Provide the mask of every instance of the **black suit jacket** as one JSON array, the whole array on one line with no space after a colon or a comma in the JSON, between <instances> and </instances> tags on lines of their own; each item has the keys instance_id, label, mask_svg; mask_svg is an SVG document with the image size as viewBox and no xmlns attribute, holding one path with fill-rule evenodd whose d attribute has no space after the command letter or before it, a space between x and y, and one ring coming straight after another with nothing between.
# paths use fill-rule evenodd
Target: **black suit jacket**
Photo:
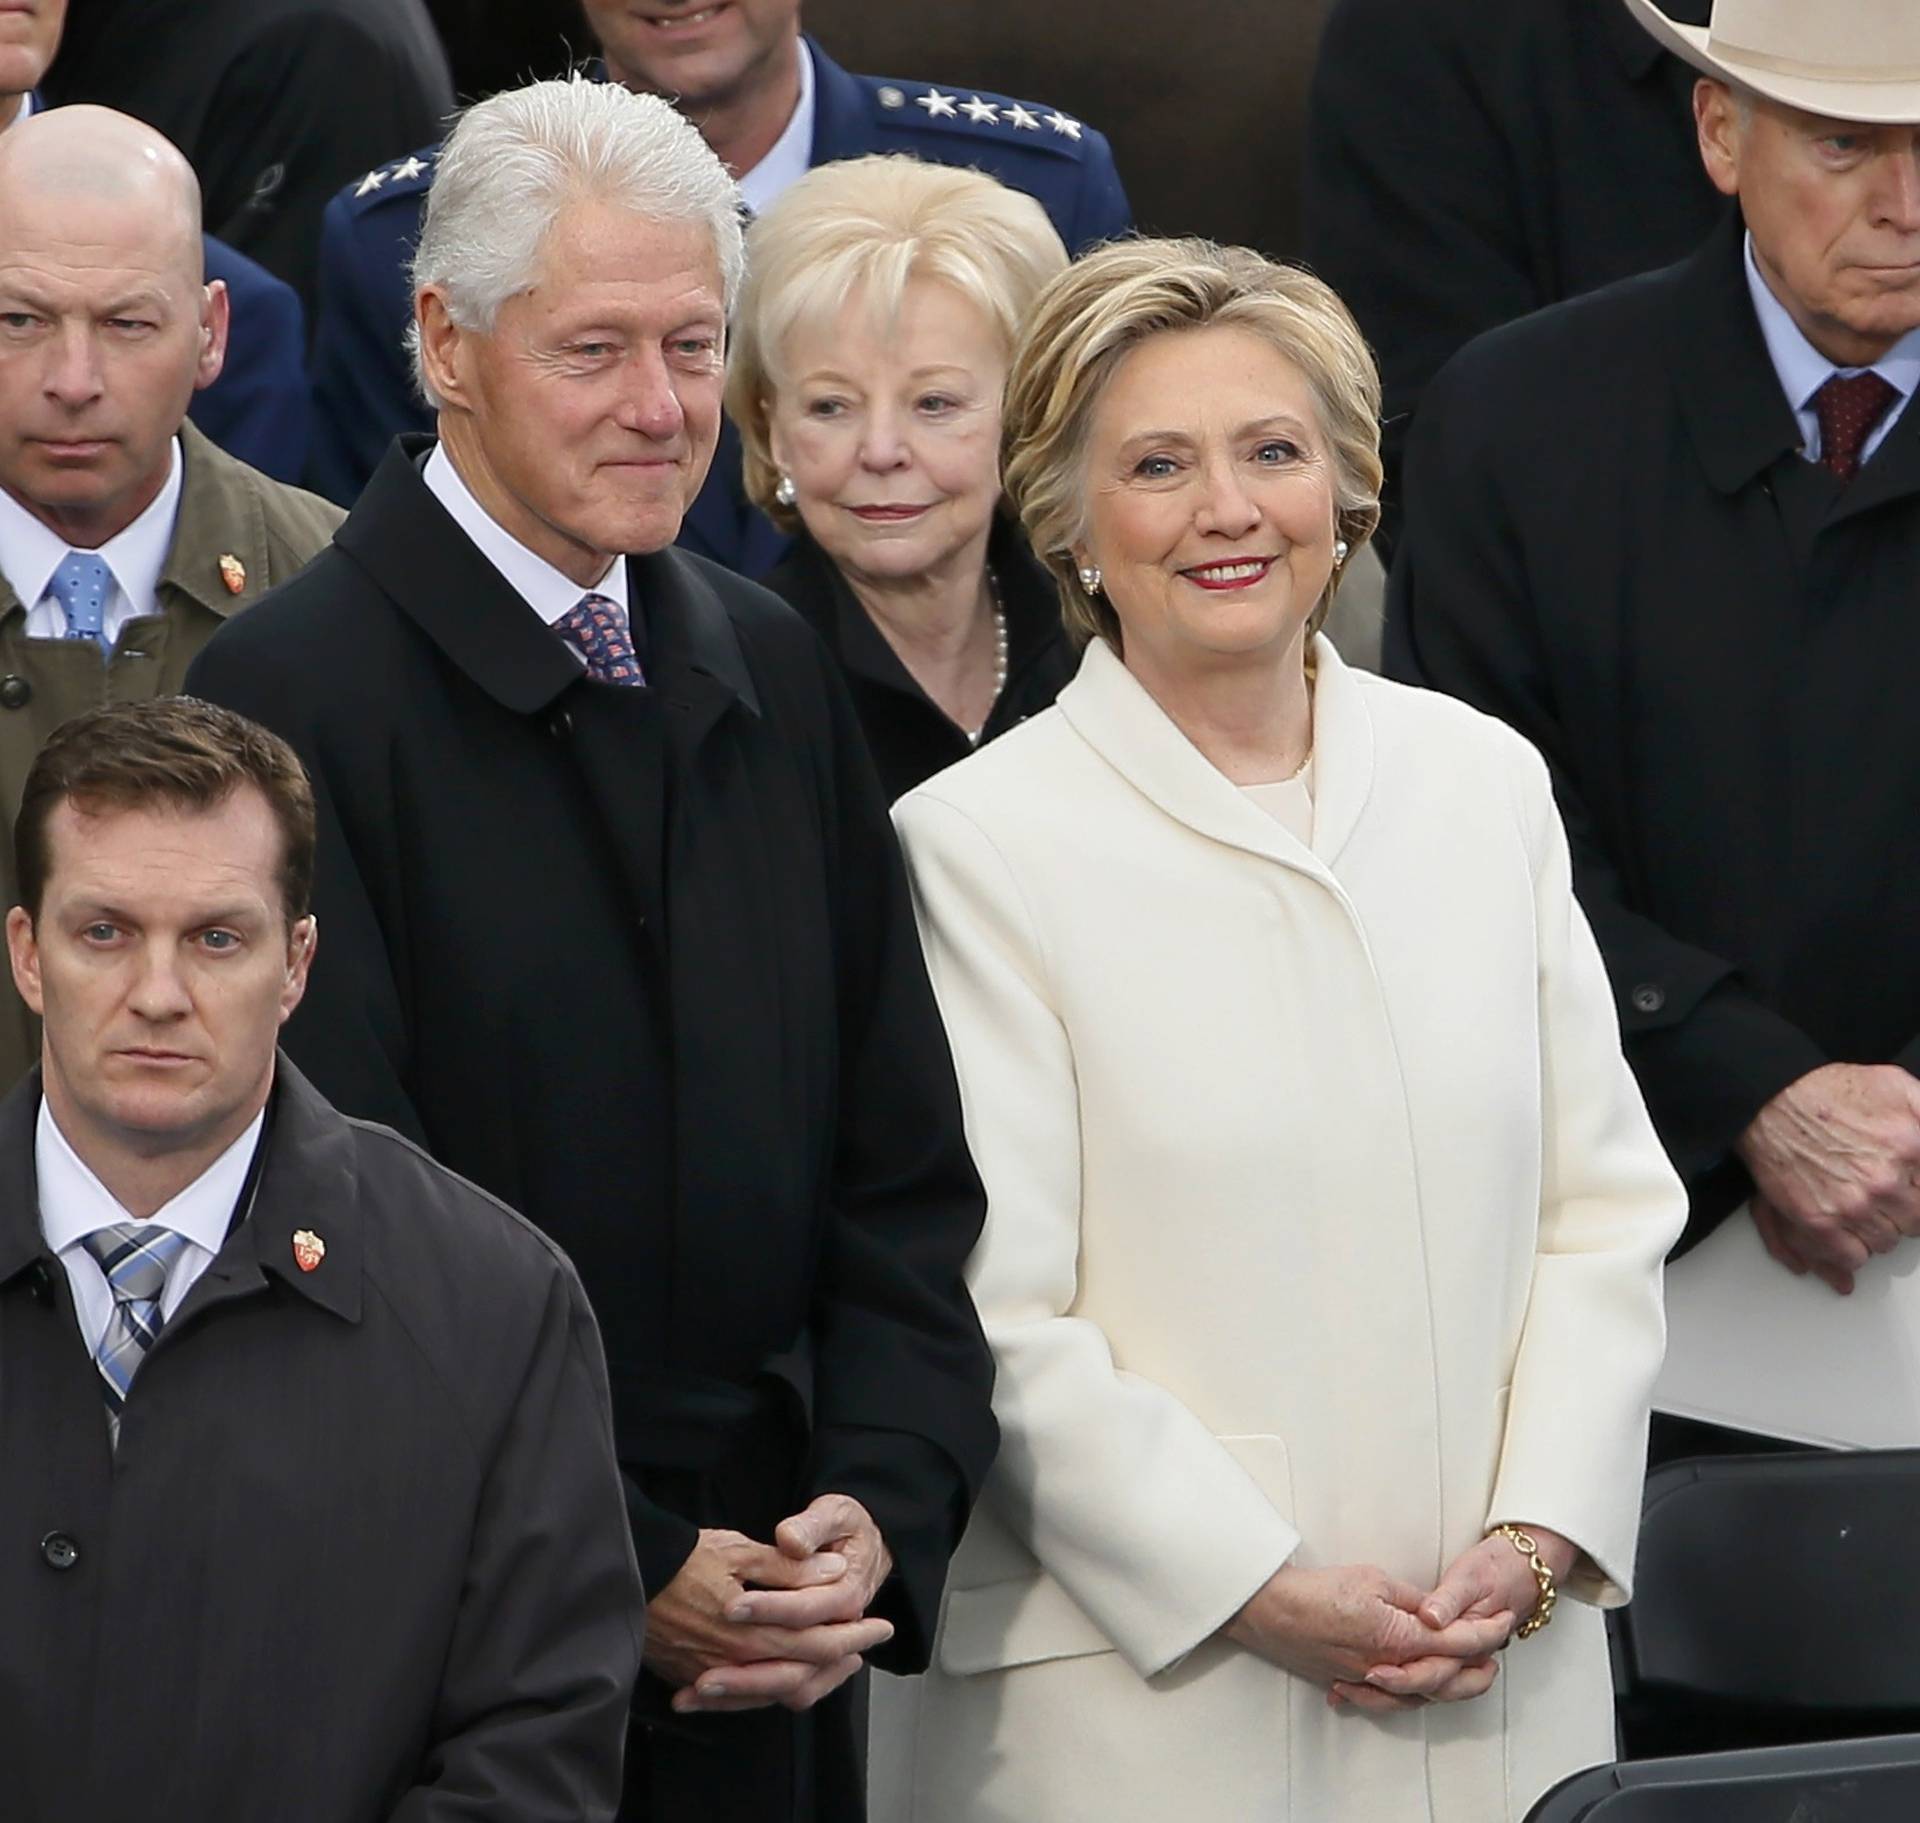
<instances>
[{"instance_id":1,"label":"black suit jacket","mask_svg":"<svg viewBox=\"0 0 1920 1823\"><path fill-rule=\"evenodd\" d=\"M116 1823L135 1818L288 1823L570 1823L613 1816L643 1611L613 1454L605 1374L592 1316L567 1260L525 1222L390 1133L341 1118L282 1058L252 1204L139 1368L110 1453L100 1378L77 1328L66 1273L40 1235L34 1164L37 1072L0 1104L0 1747L9 1823ZM291 1237L302 1228L320 1235L326 1255L311 1272L297 1267Z\"/></svg>"},{"instance_id":2,"label":"black suit jacket","mask_svg":"<svg viewBox=\"0 0 1920 1823\"><path fill-rule=\"evenodd\" d=\"M1691 259L1498 330L1469 346L1432 385L1409 454L1408 524L1389 587L1386 669L1449 690L1511 722L1547 754L1574 850L1577 886L1612 975L1629 1055L1663 1137L1693 1192L1693 1239L1751 1190L1731 1146L1759 1108L1788 1083L1826 1061L1896 1061L1920 1071L1920 871L1920 723L1909 707L1920 689L1920 410L1908 410L1848 487L1800 457L1798 428L1768 356L1745 281L1740 223L1732 219Z\"/></svg>"},{"instance_id":3,"label":"black suit jacket","mask_svg":"<svg viewBox=\"0 0 1920 1823\"><path fill-rule=\"evenodd\" d=\"M641 1567L651 1589L671 1580L704 1524L760 1536L820 1490L852 1493L872 1510L897 1560L881 1609L900 1629L883 1663L924 1665L949 1556L994 1449L989 1358L961 1274L984 1213L886 807L832 663L799 619L756 586L673 550L629 560L630 595L652 685L628 690L595 683L448 517L417 475L420 438L392 452L330 550L205 649L188 688L253 715L289 738L312 769L322 817L317 907L329 969L287 1031L289 1047L339 1103L419 1132L436 1156L527 1210L575 1259L603 1327ZM714 1781L739 1775L762 1714L708 1719ZM709 1815L784 1815L695 1780L685 1800ZM679 1729L650 1682L648 1713L658 1730Z\"/></svg>"},{"instance_id":4,"label":"black suit jacket","mask_svg":"<svg viewBox=\"0 0 1920 1823\"><path fill-rule=\"evenodd\" d=\"M1307 259L1351 307L1383 368L1387 488L1381 550L1389 555L1402 515L1401 466L1408 428L1428 380L1470 338L1507 320L1683 257L1729 209L1703 172L1689 106L1696 74L1659 47L1617 0L1336 0L1326 23L1310 91L1304 203ZM1704 23L1709 0L1671 0L1667 10L1690 23Z\"/></svg>"},{"instance_id":5,"label":"black suit jacket","mask_svg":"<svg viewBox=\"0 0 1920 1823\"><path fill-rule=\"evenodd\" d=\"M824 550L802 531L790 556L765 578L765 586L788 602L822 638L841 670L889 801L895 800L941 770L969 756L975 746L920 687ZM1018 525L1002 513L995 519L988 554L999 592L1008 635L1007 679L981 731L982 744L1050 705L1074 673L1078 661L1065 632L1054 583L1033 556Z\"/></svg>"}]
</instances>

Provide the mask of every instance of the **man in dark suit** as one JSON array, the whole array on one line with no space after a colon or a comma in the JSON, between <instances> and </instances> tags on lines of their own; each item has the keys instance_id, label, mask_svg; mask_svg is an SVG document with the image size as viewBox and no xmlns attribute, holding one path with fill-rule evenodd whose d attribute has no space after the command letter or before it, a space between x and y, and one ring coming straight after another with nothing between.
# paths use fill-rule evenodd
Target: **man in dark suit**
<instances>
[{"instance_id":1,"label":"man in dark suit","mask_svg":"<svg viewBox=\"0 0 1920 1823\"><path fill-rule=\"evenodd\" d=\"M1383 368L1386 487L1378 546L1388 556L1401 528L1403 452L1424 388L1449 358L1477 334L1538 309L1678 259L1694 248L1728 209L1700 172L1689 111L1690 71L1635 25L1618 0L1335 0L1321 40L1310 90L1304 200L1306 257L1352 309ZM1704 20L1708 0L1677 0L1682 18Z\"/></svg>"},{"instance_id":2,"label":"man in dark suit","mask_svg":"<svg viewBox=\"0 0 1920 1823\"><path fill-rule=\"evenodd\" d=\"M590 0L585 11L602 48L606 79L675 101L739 180L747 207L761 212L808 167L871 152L905 152L933 162L974 166L1043 203L1070 252L1127 230L1131 214L1104 135L1054 108L956 87L849 74L800 31L800 0L738 0L705 16L699 0L662 0L644 12L619 0ZM431 427L407 368L402 338L413 308L409 263L438 149L429 145L369 171L330 203L323 226L313 366L315 421L311 486L349 506L396 433ZM709 482L686 516L681 544L747 575L761 576L784 556L789 541L743 496L738 436L725 424Z\"/></svg>"},{"instance_id":3,"label":"man in dark suit","mask_svg":"<svg viewBox=\"0 0 1920 1823\"><path fill-rule=\"evenodd\" d=\"M279 739L223 710L175 697L89 712L55 734L28 781L15 838L22 895L6 919L13 981L44 1022L43 1066L0 1105L0 1742L9 1818L191 1818L201 1823L388 1823L392 1819L570 1823L612 1816L643 1611L613 1452L604 1365L585 1295L564 1257L525 1222L388 1131L342 1118L274 1049L282 1022L302 1000L315 951L313 799L298 760Z\"/></svg>"},{"instance_id":4,"label":"man in dark suit","mask_svg":"<svg viewBox=\"0 0 1920 1823\"><path fill-rule=\"evenodd\" d=\"M1583 902L1613 975L1628 1054L1692 1199L1689 1245L1742 1206L1779 1265L1847 1292L1865 1263L1920 1234L1920 856L1912 839L1920 747L1908 700L1920 686L1920 414L1908 408L1920 373L1920 16L1905 0L1847 0L1741 18L1741 0L1719 0L1735 29L1714 37L1630 0L1650 30L1705 71L1694 102L1707 173L1742 211L1687 261L1502 328L1467 347L1431 387L1410 450L1407 530L1389 591L1388 666L1488 708L1536 741L1553 766Z\"/></svg>"},{"instance_id":5,"label":"man in dark suit","mask_svg":"<svg viewBox=\"0 0 1920 1823\"><path fill-rule=\"evenodd\" d=\"M577 1261L608 1336L617 1437L649 1604L647 1664L629 1763L629 1816L677 1820L858 1818L859 1774L843 1685L866 1653L901 1671L925 1665L947 1562L994 1448L989 1359L961 1275L984 1212L884 802L832 663L802 622L755 586L669 548L718 435L725 321L743 261L734 185L694 129L665 102L609 84L551 82L496 96L466 114L441 157L418 256L417 355L441 434L396 446L325 555L201 654L188 688L258 715L308 757L320 803L319 906L334 959L329 988L289 1028L290 1050L341 1105L419 1134L438 1158L527 1210Z\"/></svg>"}]
</instances>

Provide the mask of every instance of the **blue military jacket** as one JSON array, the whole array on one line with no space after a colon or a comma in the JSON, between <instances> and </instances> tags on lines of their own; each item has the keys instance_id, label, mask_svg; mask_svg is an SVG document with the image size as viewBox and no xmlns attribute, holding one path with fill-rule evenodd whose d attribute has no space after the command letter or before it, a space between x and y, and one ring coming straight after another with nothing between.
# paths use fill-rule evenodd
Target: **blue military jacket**
<instances>
[{"instance_id":1,"label":"blue military jacket","mask_svg":"<svg viewBox=\"0 0 1920 1823\"><path fill-rule=\"evenodd\" d=\"M427 147L367 173L332 199L323 221L313 362L314 425L308 486L349 506L397 432L433 428L413 385L402 336L411 318L410 262L439 147ZM976 167L1041 202L1070 250L1119 234L1130 226L1130 209L1104 135L1050 107L962 89L851 74L841 69L808 37L815 79L814 165L871 153L906 152L930 161ZM740 486L740 443L730 424L724 426L709 480L683 523L682 545L749 575L761 575L783 556L788 541L745 500Z\"/></svg>"},{"instance_id":2,"label":"blue military jacket","mask_svg":"<svg viewBox=\"0 0 1920 1823\"><path fill-rule=\"evenodd\" d=\"M211 235L203 236L205 279L225 281L230 297L230 328L226 363L214 384L194 395L188 414L202 432L225 451L276 480L300 484L307 459L310 410L306 369L304 313L294 289L236 250Z\"/></svg>"}]
</instances>

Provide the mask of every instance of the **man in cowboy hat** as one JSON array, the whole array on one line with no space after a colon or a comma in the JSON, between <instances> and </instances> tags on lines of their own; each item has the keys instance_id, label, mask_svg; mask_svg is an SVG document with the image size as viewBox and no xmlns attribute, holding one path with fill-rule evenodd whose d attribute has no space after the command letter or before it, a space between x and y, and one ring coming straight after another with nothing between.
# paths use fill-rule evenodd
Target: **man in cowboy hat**
<instances>
[{"instance_id":1,"label":"man in cowboy hat","mask_svg":"<svg viewBox=\"0 0 1920 1823\"><path fill-rule=\"evenodd\" d=\"M1693 1200L1687 1246L1731 1218L1708 1260L1732 1249L1811 1323L1860 1325L1878 1302L1837 1303L1920 1231L1920 725L1920 412L1907 410L1920 375L1920 8L1911 0L1718 0L1707 28L1678 25L1648 0L1624 0L1653 37L1698 68L1694 118L1707 175L1740 211L1682 263L1546 310L1481 337L1451 362L1425 396L1409 452L1406 531L1389 592L1388 668L1469 699L1526 732L1548 756L1575 851L1578 888L1611 970L1629 1056ZM1820 1384L1735 1420L1751 1431L1846 1441L1854 1385Z\"/></svg>"}]
</instances>

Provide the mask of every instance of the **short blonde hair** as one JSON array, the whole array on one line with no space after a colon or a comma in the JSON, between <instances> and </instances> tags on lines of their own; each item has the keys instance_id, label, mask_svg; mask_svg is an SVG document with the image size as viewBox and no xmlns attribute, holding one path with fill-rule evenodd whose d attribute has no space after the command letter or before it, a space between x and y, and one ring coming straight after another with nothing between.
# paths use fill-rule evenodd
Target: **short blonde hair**
<instances>
[{"instance_id":1,"label":"short blonde hair","mask_svg":"<svg viewBox=\"0 0 1920 1823\"><path fill-rule=\"evenodd\" d=\"M1347 542L1349 563L1378 525L1382 467L1379 452L1380 381L1374 359L1350 313L1331 288L1302 269L1270 261L1254 251L1195 239L1129 239L1097 248L1052 282L1036 303L1009 377L1003 420L1003 484L1037 554L1057 581L1066 627L1081 644L1098 634L1119 649L1119 623L1110 602L1081 588L1072 551L1086 531L1085 456L1092 414L1124 356L1154 336L1217 326L1242 328L1262 338L1298 368L1310 387L1332 458L1337 535ZM1323 623L1346 564L1342 562L1308 624L1313 632Z\"/></svg>"},{"instance_id":2,"label":"short blonde hair","mask_svg":"<svg viewBox=\"0 0 1920 1823\"><path fill-rule=\"evenodd\" d=\"M774 499L779 476L770 452L769 409L783 376L780 354L796 329L832 318L856 292L862 293L882 334L896 319L908 282L923 277L950 285L980 308L1011 350L1036 295L1068 262L1063 243L1039 202L977 171L931 164L898 154L867 156L817 167L790 186L754 224L748 235L748 272L734 326L726 404L743 437L746 494L785 529L794 529L798 517Z\"/></svg>"}]
</instances>

